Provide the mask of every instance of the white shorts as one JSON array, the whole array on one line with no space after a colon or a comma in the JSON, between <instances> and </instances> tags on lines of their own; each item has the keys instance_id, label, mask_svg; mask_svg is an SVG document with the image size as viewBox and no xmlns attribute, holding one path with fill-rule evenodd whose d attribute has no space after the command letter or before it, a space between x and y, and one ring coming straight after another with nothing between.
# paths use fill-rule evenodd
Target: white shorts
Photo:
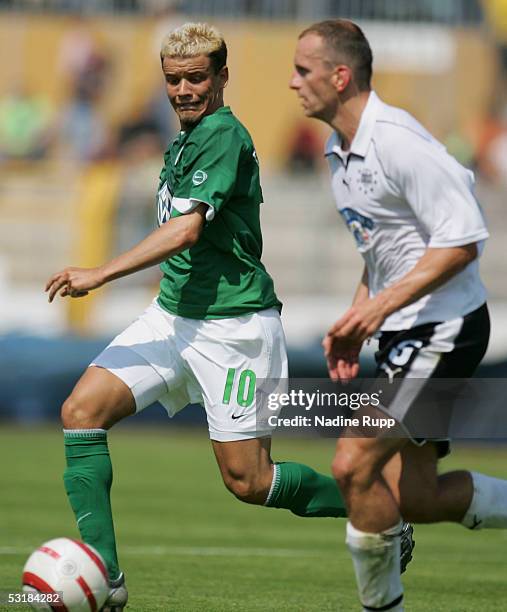
<instances>
[{"instance_id":1,"label":"white shorts","mask_svg":"<svg viewBox=\"0 0 507 612\"><path fill-rule=\"evenodd\" d=\"M106 368L129 386L135 399L137 413L158 400L172 417L189 403L201 403L206 409L210 438L219 441L231 441L270 436L273 429L265 418L259 418L255 397L260 385L276 386L277 391L283 390L287 383L288 369L285 338L278 310L270 309L239 317L223 319L199 320L173 315L162 309L155 300L131 325L118 335L90 365ZM271 410L269 416L277 416Z\"/></svg>"}]
</instances>

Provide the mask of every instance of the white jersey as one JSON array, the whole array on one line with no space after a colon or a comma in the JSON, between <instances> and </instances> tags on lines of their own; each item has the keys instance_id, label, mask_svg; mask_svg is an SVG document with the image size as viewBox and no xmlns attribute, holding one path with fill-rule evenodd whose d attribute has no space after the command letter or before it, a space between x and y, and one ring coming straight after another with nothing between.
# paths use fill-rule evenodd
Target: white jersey
<instances>
[{"instance_id":1,"label":"white jersey","mask_svg":"<svg viewBox=\"0 0 507 612\"><path fill-rule=\"evenodd\" d=\"M401 278L414 267L427 248L452 247L479 242L479 253L488 234L482 212L473 194L474 177L472 172L466 169L447 153L445 148L407 112L387 105L372 91L349 151L342 151L340 137L335 131L326 144L326 154L332 174L332 186L338 210L351 232L367 266L370 297L375 295ZM467 315L486 301L486 291L479 277L479 265L478 258L438 289L387 317L381 329L387 331L406 329L424 323L448 320Z\"/></svg>"}]
</instances>

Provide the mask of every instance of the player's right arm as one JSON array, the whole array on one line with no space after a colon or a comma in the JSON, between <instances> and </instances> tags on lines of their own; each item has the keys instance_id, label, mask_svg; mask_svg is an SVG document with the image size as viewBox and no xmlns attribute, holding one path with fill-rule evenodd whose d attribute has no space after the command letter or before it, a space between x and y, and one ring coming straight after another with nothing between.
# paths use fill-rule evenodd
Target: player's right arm
<instances>
[{"instance_id":1,"label":"player's right arm","mask_svg":"<svg viewBox=\"0 0 507 612\"><path fill-rule=\"evenodd\" d=\"M98 267L88 268L68 267L50 277L44 291L49 292L48 299L51 303L59 291L60 296L82 297L90 291L118 278L132 274L138 271L155 265L194 245L199 238L204 225L207 207L203 204L199 204L196 208L187 214L172 218L150 234L134 247L108 262Z\"/></svg>"},{"instance_id":2,"label":"player's right arm","mask_svg":"<svg viewBox=\"0 0 507 612\"><path fill-rule=\"evenodd\" d=\"M337 342L333 337L331 329L325 337L322 344L324 349L329 374L332 380L349 380L355 378L359 372L359 356L362 345L362 342L359 343L351 342L345 339ZM356 306L368 300L369 296L368 273L367 267L364 266L363 272L352 302L352 306Z\"/></svg>"},{"instance_id":3,"label":"player's right arm","mask_svg":"<svg viewBox=\"0 0 507 612\"><path fill-rule=\"evenodd\" d=\"M363 272L352 302L352 306L357 305L365 301L369 298L369 292L368 271L366 265L364 265Z\"/></svg>"}]
</instances>

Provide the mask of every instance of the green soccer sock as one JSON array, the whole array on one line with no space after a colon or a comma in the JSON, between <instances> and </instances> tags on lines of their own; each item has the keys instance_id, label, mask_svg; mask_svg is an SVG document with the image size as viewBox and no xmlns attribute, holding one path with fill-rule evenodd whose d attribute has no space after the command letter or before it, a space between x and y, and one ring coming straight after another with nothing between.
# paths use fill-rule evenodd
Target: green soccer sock
<instances>
[{"instance_id":1,"label":"green soccer sock","mask_svg":"<svg viewBox=\"0 0 507 612\"><path fill-rule=\"evenodd\" d=\"M90 429L88 430L64 430L65 451L67 467L64 473L64 484L72 508L74 512L82 540L97 549L105 561L110 579L114 580L120 575L110 500L110 492L112 481L112 467L107 442L107 431L100 429Z\"/></svg>"},{"instance_id":2,"label":"green soccer sock","mask_svg":"<svg viewBox=\"0 0 507 612\"><path fill-rule=\"evenodd\" d=\"M274 463L274 470L273 483L265 505L270 507L285 508L299 516L306 517L347 517L345 504L336 482L333 478L321 474L306 465L291 462Z\"/></svg>"}]
</instances>

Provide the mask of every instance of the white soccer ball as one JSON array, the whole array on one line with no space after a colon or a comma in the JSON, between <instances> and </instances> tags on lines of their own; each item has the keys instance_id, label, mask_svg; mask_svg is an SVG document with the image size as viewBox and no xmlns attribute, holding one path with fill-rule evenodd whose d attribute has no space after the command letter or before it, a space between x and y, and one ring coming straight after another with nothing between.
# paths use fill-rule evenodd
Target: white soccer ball
<instances>
[{"instance_id":1,"label":"white soccer ball","mask_svg":"<svg viewBox=\"0 0 507 612\"><path fill-rule=\"evenodd\" d=\"M23 569L22 583L27 599L33 609L61 609L70 612L96 612L101 608L107 598L109 591L109 584L107 571L103 560L99 553L92 547L80 541L63 537L51 540L43 544L30 555ZM62 593L60 608L51 598L56 596L40 596L39 593L46 594Z\"/></svg>"}]
</instances>

